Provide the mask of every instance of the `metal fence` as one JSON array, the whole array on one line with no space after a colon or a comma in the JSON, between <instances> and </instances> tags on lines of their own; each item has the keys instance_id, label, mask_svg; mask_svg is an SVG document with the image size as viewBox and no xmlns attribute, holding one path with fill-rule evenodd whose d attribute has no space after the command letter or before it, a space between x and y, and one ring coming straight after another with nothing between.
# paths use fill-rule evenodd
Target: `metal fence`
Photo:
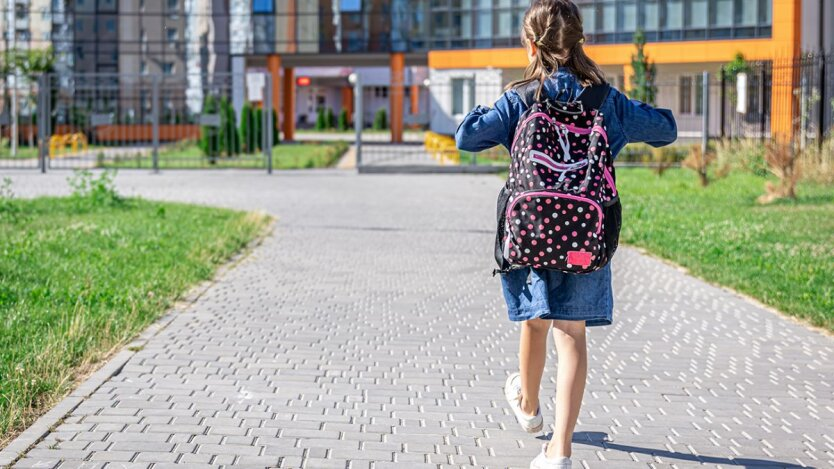
<instances>
[{"instance_id":1,"label":"metal fence","mask_svg":"<svg viewBox=\"0 0 834 469\"><path fill-rule=\"evenodd\" d=\"M52 169L65 168L122 168L157 169L238 167L272 170L273 146L279 138L269 73L168 76L109 74L25 77L0 77L0 168ZM797 60L747 63L733 71L680 66L664 69L655 80L654 105L672 110L678 122L679 140L673 150L684 155L690 145L705 145L709 139L791 140L803 149L831 139L834 110L834 56L808 56ZM361 84L354 79L353 102L343 99L335 113L347 110L358 133L298 132L297 140L353 140L357 166L505 166L508 160L506 150L499 147L479 154L457 151L451 138L463 117L476 105L492 106L503 92L506 80L499 70L473 72L430 71L429 81L397 87ZM629 146L620 161L645 159L648 147ZM402 138L391 140L391 125L402 127ZM623 77L611 77L612 84L621 89L628 88ZM399 108L403 119L393 118Z\"/></svg>"},{"instance_id":2,"label":"metal fence","mask_svg":"<svg viewBox=\"0 0 834 469\"><path fill-rule=\"evenodd\" d=\"M271 169L273 145L277 142L277 119L272 107L270 76L264 73L259 81L232 75L190 75L176 78L153 75L89 74L65 76L50 74L31 79L5 94L0 121L0 132L4 139L0 147L0 168L81 169L87 168L168 169L211 167L234 167ZM17 108L17 119L10 118L12 108Z\"/></svg>"}]
</instances>

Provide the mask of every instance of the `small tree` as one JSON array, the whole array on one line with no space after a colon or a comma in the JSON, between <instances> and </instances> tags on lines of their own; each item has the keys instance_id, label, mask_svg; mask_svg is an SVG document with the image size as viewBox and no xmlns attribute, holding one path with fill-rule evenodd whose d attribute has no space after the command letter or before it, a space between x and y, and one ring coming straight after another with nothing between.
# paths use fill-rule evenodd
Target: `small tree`
<instances>
[{"instance_id":1,"label":"small tree","mask_svg":"<svg viewBox=\"0 0 834 469\"><path fill-rule=\"evenodd\" d=\"M336 126L336 122L335 115L332 109L328 107L325 111L325 125L326 129L334 129Z\"/></svg>"},{"instance_id":2,"label":"small tree","mask_svg":"<svg viewBox=\"0 0 834 469\"><path fill-rule=\"evenodd\" d=\"M253 126L255 130L254 135L255 145L259 150L263 149L263 109L259 107L254 109L254 126Z\"/></svg>"},{"instance_id":3,"label":"small tree","mask_svg":"<svg viewBox=\"0 0 834 469\"><path fill-rule=\"evenodd\" d=\"M341 131L347 131L350 127L348 113L346 109L342 109L339 115L338 123L337 128Z\"/></svg>"},{"instance_id":4,"label":"small tree","mask_svg":"<svg viewBox=\"0 0 834 469\"><path fill-rule=\"evenodd\" d=\"M273 131L272 136L273 134L272 142L274 146L280 143L280 133L278 117L276 110L272 108L272 121Z\"/></svg>"},{"instance_id":5,"label":"small tree","mask_svg":"<svg viewBox=\"0 0 834 469\"><path fill-rule=\"evenodd\" d=\"M321 131L326 129L326 122L325 113L323 108L319 108L317 112L317 116L315 126L315 130Z\"/></svg>"},{"instance_id":6,"label":"small tree","mask_svg":"<svg viewBox=\"0 0 834 469\"><path fill-rule=\"evenodd\" d=\"M632 55L631 62L633 73L631 77L631 89L626 93L633 99L638 100L651 105L655 105L655 100L657 89L655 84L656 70L655 64L649 60L644 51L646 42L645 35L641 28L635 32L633 42L636 48L636 54Z\"/></svg>"},{"instance_id":7,"label":"small tree","mask_svg":"<svg viewBox=\"0 0 834 469\"><path fill-rule=\"evenodd\" d=\"M199 146L204 155L211 157L216 156L220 153L219 138L219 128L205 125L200 127L200 137ZM206 96L203 104L202 113L204 115L216 114L218 112L216 99L214 95L210 94Z\"/></svg>"},{"instance_id":8,"label":"small tree","mask_svg":"<svg viewBox=\"0 0 834 469\"><path fill-rule=\"evenodd\" d=\"M254 121L255 115L250 104L248 102L244 104L241 113L240 132L243 150L246 153L254 153L257 151L258 145L256 137L256 127L257 125Z\"/></svg>"},{"instance_id":9,"label":"small tree","mask_svg":"<svg viewBox=\"0 0 834 469\"><path fill-rule=\"evenodd\" d=\"M384 130L388 128L387 115L385 108L381 108L376 112L373 124L373 130Z\"/></svg>"},{"instance_id":10,"label":"small tree","mask_svg":"<svg viewBox=\"0 0 834 469\"><path fill-rule=\"evenodd\" d=\"M767 144L766 148L765 157L769 169L778 179L778 183L775 184L769 181L765 185L765 193L756 200L763 204L770 203L776 200L785 198L796 199L796 186L800 178L799 158L800 154L790 142L781 142L776 140Z\"/></svg>"},{"instance_id":11,"label":"small tree","mask_svg":"<svg viewBox=\"0 0 834 469\"><path fill-rule=\"evenodd\" d=\"M219 134L220 146L220 150L224 152L228 156L236 155L240 153L240 136L238 132L234 110L226 97L222 97L220 101L219 110L221 118L221 125Z\"/></svg>"}]
</instances>

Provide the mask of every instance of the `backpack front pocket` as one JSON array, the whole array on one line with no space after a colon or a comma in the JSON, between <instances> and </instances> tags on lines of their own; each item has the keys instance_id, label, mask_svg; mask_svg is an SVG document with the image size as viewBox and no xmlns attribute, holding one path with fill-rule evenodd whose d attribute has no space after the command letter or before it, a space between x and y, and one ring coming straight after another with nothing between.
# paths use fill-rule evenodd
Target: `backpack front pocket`
<instances>
[{"instance_id":1,"label":"backpack front pocket","mask_svg":"<svg viewBox=\"0 0 834 469\"><path fill-rule=\"evenodd\" d=\"M603 225L603 211L598 203L588 198L554 191L527 191L512 199L507 208L505 220L506 237L504 244L504 257L512 264L582 273L593 271L604 263L604 241L600 235Z\"/></svg>"}]
</instances>

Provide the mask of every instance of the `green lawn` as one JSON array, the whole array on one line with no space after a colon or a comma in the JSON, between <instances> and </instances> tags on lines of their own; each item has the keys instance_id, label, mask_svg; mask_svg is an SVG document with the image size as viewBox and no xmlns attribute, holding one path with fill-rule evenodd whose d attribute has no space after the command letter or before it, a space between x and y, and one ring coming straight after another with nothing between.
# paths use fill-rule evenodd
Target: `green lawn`
<instances>
[{"instance_id":1,"label":"green lawn","mask_svg":"<svg viewBox=\"0 0 834 469\"><path fill-rule=\"evenodd\" d=\"M162 148L159 153L159 164L162 169L212 168L266 168L266 161L262 153L210 159L204 155L195 143L170 145ZM282 143L273 147L273 169L321 168L333 166L347 150L348 144L344 142L328 142L324 143ZM152 168L152 159L149 153L145 154L127 152L123 155L114 159L99 159L96 166L101 168L146 169Z\"/></svg>"},{"instance_id":2,"label":"green lawn","mask_svg":"<svg viewBox=\"0 0 834 469\"><path fill-rule=\"evenodd\" d=\"M700 187L694 171L679 169L668 170L661 178L647 169L623 168L616 173L624 207L622 238L624 242L641 247L687 268L695 275L747 294L790 315L804 319L816 326L834 330L834 187L809 183L800 185L798 201L785 201L765 206L758 205L754 200L762 193L765 179L746 173L736 172L704 189Z\"/></svg>"},{"instance_id":3,"label":"green lawn","mask_svg":"<svg viewBox=\"0 0 834 469\"><path fill-rule=\"evenodd\" d=\"M223 209L130 199L110 203L107 194L97 193L85 198L41 198L33 200L8 199L0 192L0 361L0 447L70 390L74 383L116 348L124 344L158 317L191 286L212 276L218 265L226 261L266 229L269 217ZM90 202L97 197L102 203Z\"/></svg>"}]
</instances>

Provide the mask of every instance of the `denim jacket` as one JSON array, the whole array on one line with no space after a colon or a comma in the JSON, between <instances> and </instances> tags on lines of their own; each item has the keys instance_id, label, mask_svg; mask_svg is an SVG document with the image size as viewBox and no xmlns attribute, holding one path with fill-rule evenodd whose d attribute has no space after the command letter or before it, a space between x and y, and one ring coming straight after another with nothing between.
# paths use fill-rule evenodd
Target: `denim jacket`
<instances>
[{"instance_id":1,"label":"denim jacket","mask_svg":"<svg viewBox=\"0 0 834 469\"><path fill-rule=\"evenodd\" d=\"M677 129L676 122L670 110L664 109L657 109L636 100L630 100L622 93L612 87L600 110L604 116L610 150L615 157L627 143L644 142L657 148L671 143L677 139ZM500 145L510 148L518 121L527 108L522 99L515 90L508 90L498 99L493 108L478 106L465 117L457 129L455 137L458 148L462 150L476 152ZM561 101L571 101L577 98L584 90L581 84L569 70L562 68L554 74L545 82L544 91L549 98Z\"/></svg>"}]
</instances>

